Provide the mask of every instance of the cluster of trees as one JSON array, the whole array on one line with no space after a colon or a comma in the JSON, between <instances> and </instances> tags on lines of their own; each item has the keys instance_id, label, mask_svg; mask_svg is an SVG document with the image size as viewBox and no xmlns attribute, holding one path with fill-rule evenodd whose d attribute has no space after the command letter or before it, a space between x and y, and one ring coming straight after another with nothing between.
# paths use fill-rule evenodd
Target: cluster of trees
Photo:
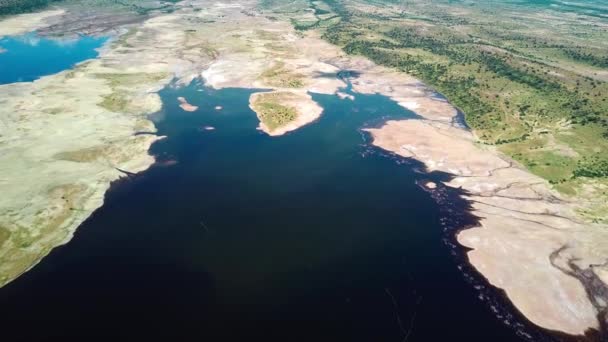
<instances>
[{"instance_id":1,"label":"cluster of trees","mask_svg":"<svg viewBox=\"0 0 608 342\"><path fill-rule=\"evenodd\" d=\"M535 89L550 92L562 89L560 85L543 78L532 73L527 72L512 66L505 61L504 57L499 57L488 52L482 51L480 55L479 62L489 70L499 76L507 78L511 81L529 86Z\"/></svg>"},{"instance_id":2,"label":"cluster of trees","mask_svg":"<svg viewBox=\"0 0 608 342\"><path fill-rule=\"evenodd\" d=\"M416 76L432 85L439 91L460 107L467 115L467 123L474 128L483 129L495 124L501 118L489 114L495 112L494 107L477 96L472 96L478 85L473 75L460 77L450 74L449 66L442 64L427 61L419 57L400 53L389 49L394 45L384 40L376 42L354 39L343 47L346 53L364 55L379 64L393 67Z\"/></svg>"},{"instance_id":3,"label":"cluster of trees","mask_svg":"<svg viewBox=\"0 0 608 342\"><path fill-rule=\"evenodd\" d=\"M608 177L608 160L595 157L590 159L585 159L581 162L579 162L576 169L574 170L573 175L575 177L586 177L595 178Z\"/></svg>"},{"instance_id":4,"label":"cluster of trees","mask_svg":"<svg viewBox=\"0 0 608 342\"><path fill-rule=\"evenodd\" d=\"M467 125L481 132L485 143L498 145L522 142L530 138L530 125L524 120L521 128L529 127L523 131L512 129L503 116L516 113L531 120L551 120L556 117L569 119L573 124L598 126L606 129L600 137L608 139L608 116L599 91L593 92L598 86L594 80L589 79L590 85L577 81L575 88L570 87L570 83L552 76L550 67L520 58L526 54L508 43L504 45L492 39L484 41L447 30L438 25L422 29L418 27L397 26L389 30L383 30L382 21L375 20L372 16L359 13L328 29L325 33L326 40L343 47L346 53L362 55L379 64L395 68L414 75L446 96L466 114ZM571 58L601 67L608 67L608 56L593 54L585 50L552 44L541 37L523 37L521 44L530 47L546 47L562 51ZM608 177L608 158L586 158L561 180L552 180L554 184L566 182L577 177ZM532 167L541 162L533 157L527 164ZM418 54L411 49L422 50L438 58L428 57L426 53ZM510 34L503 37L493 37L511 42L513 38ZM382 34L385 38L364 34L369 31ZM494 132L503 132L510 129L511 134L496 136ZM328 3L340 4L340 0L327 0Z\"/></svg>"},{"instance_id":5,"label":"cluster of trees","mask_svg":"<svg viewBox=\"0 0 608 342\"><path fill-rule=\"evenodd\" d=\"M60 0L0 0L0 15L7 15L24 13L31 12L38 9L43 8L54 2L62 1Z\"/></svg>"},{"instance_id":6,"label":"cluster of trees","mask_svg":"<svg viewBox=\"0 0 608 342\"><path fill-rule=\"evenodd\" d=\"M562 49L563 53L570 58L576 61L578 61L594 66L602 68L608 68L608 55L599 56L588 52L584 52L579 49Z\"/></svg>"}]
</instances>

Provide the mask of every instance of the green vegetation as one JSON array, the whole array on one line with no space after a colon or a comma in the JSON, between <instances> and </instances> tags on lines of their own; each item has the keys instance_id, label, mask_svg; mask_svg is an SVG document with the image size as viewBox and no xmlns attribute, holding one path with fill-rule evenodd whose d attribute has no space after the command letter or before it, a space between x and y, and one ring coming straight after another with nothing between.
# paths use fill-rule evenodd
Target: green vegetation
<instances>
[{"instance_id":1,"label":"green vegetation","mask_svg":"<svg viewBox=\"0 0 608 342\"><path fill-rule=\"evenodd\" d=\"M291 93L281 92L276 92L272 93L262 93L257 95L252 105L252 107L257 114L260 120L267 126L270 131L272 131L279 127L283 126L297 118L297 112L295 108L282 104L288 102L291 97Z\"/></svg>"},{"instance_id":2,"label":"green vegetation","mask_svg":"<svg viewBox=\"0 0 608 342\"><path fill-rule=\"evenodd\" d=\"M107 146L98 146L94 147L86 148L78 150L57 153L54 157L56 159L77 162L92 162L97 160L101 158L106 155L109 151Z\"/></svg>"},{"instance_id":3,"label":"green vegetation","mask_svg":"<svg viewBox=\"0 0 608 342\"><path fill-rule=\"evenodd\" d=\"M103 108L107 109L108 111L120 113L122 112L126 112L127 108L129 104L129 100L127 96L124 92L116 92L116 91L108 95L103 96L103 100L98 105Z\"/></svg>"},{"instance_id":4,"label":"green vegetation","mask_svg":"<svg viewBox=\"0 0 608 342\"><path fill-rule=\"evenodd\" d=\"M465 113L467 123L475 132L481 143L495 146L527 167L534 173L548 180L559 189L579 189L584 179L608 183L608 121L608 70L602 69L608 67L608 17L603 17L605 9L589 1L579 1L576 6L550 1L505 1L470 2L439 0L431 2L420 0L365 1L357 0L325 0L306 3L299 8L293 3L291 17L296 29L320 29L325 39L343 48L347 53L365 56L378 63L412 74L444 95ZM319 8L333 17L330 24L320 25L321 19L317 18L314 24L303 25Z\"/></svg>"},{"instance_id":5,"label":"green vegetation","mask_svg":"<svg viewBox=\"0 0 608 342\"><path fill-rule=\"evenodd\" d=\"M136 85L144 83L156 83L169 76L165 73L100 73L95 75L95 77L106 80L112 89L112 93L104 96L98 105L112 112L124 113L129 112L128 107L130 103L130 90Z\"/></svg>"},{"instance_id":6,"label":"green vegetation","mask_svg":"<svg viewBox=\"0 0 608 342\"><path fill-rule=\"evenodd\" d=\"M160 1L146 0L0 0L0 16L25 13L43 9L54 4L63 4L75 6L89 7L112 8L129 11L135 13L144 15L152 11L158 11L169 12L173 11L173 5L182 0L164 0Z\"/></svg>"},{"instance_id":7,"label":"green vegetation","mask_svg":"<svg viewBox=\"0 0 608 342\"><path fill-rule=\"evenodd\" d=\"M0 226L0 247L7 241L8 241L11 235L11 232L7 228Z\"/></svg>"},{"instance_id":8,"label":"green vegetation","mask_svg":"<svg viewBox=\"0 0 608 342\"><path fill-rule=\"evenodd\" d=\"M300 74L294 73L286 69L284 62L278 62L272 67L264 71L260 76L264 83L270 86L282 88L300 88L304 86L304 76Z\"/></svg>"},{"instance_id":9,"label":"green vegetation","mask_svg":"<svg viewBox=\"0 0 608 342\"><path fill-rule=\"evenodd\" d=\"M146 83L153 83L158 82L168 77L168 74L164 73L99 73L94 76L100 78L107 80L109 85L113 88L125 87L128 88L139 84Z\"/></svg>"},{"instance_id":10,"label":"green vegetation","mask_svg":"<svg viewBox=\"0 0 608 342\"><path fill-rule=\"evenodd\" d=\"M19 248L25 248L29 247L33 244L35 240L30 231L26 229L19 229L13 232L12 232L11 236L10 236L14 246L18 247Z\"/></svg>"},{"instance_id":11,"label":"green vegetation","mask_svg":"<svg viewBox=\"0 0 608 342\"><path fill-rule=\"evenodd\" d=\"M17 14L31 12L45 7L53 3L58 2L63 0L0 0L0 16L3 15Z\"/></svg>"}]
</instances>

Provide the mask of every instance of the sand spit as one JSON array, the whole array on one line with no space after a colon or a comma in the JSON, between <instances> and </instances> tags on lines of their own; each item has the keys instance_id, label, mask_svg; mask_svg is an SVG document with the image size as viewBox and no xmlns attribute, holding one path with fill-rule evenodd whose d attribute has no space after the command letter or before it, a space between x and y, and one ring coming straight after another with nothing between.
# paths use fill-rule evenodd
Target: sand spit
<instances>
[{"instance_id":1,"label":"sand spit","mask_svg":"<svg viewBox=\"0 0 608 342\"><path fill-rule=\"evenodd\" d=\"M189 112L193 112L197 110L198 110L198 106L195 106L189 103L188 102L184 97L178 97L177 99L180 103L180 108L181 108L185 111Z\"/></svg>"}]
</instances>

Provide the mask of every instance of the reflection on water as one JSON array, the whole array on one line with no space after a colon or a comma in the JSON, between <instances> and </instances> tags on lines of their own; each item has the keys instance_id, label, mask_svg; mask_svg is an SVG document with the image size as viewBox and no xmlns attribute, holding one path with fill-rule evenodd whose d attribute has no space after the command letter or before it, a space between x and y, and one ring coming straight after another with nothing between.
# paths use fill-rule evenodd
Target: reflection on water
<instances>
[{"instance_id":1,"label":"reflection on water","mask_svg":"<svg viewBox=\"0 0 608 342\"><path fill-rule=\"evenodd\" d=\"M34 32L19 36L11 36L0 38L0 69L0 84L19 82L27 82L71 68L78 63L88 59L95 58L98 54L97 50L106 42L108 38L83 36L68 38L48 38L39 36Z\"/></svg>"}]
</instances>

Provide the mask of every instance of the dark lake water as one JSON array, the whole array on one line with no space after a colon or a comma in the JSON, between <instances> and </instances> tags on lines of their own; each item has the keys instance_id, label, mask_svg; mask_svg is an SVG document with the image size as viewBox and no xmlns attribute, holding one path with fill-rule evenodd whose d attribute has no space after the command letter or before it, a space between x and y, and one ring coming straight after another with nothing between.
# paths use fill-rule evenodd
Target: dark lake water
<instances>
[{"instance_id":1,"label":"dark lake water","mask_svg":"<svg viewBox=\"0 0 608 342\"><path fill-rule=\"evenodd\" d=\"M86 36L67 38L47 38L39 36L35 33L30 33L25 35L17 36L0 37L0 62L0 84L19 82L27 82L71 68L76 64L88 59L95 58L98 54L97 50L106 42L107 38Z\"/></svg>"},{"instance_id":2,"label":"dark lake water","mask_svg":"<svg viewBox=\"0 0 608 342\"><path fill-rule=\"evenodd\" d=\"M255 129L259 121L248 107L249 89L214 90L196 84L180 89L168 88L161 92L165 108L156 117L159 134L168 136L150 149L160 162L146 172L116 183L106 197L106 203L80 227L71 243L57 249L30 272L0 290L1 334L8 341L89 341L93 340L236 341L519 341L516 331L504 324L479 297L483 295L460 269L461 260L452 254L442 222L448 218L431 196L417 185L417 181L445 177L414 172L421 165L391 156L371 147L359 128L378 124L387 117L416 119L414 115L381 95L356 95L356 101L342 100L332 95L312 95L324 108L322 119L288 135L272 138ZM201 108L190 114L178 108L177 96L183 96Z\"/></svg>"}]
</instances>

